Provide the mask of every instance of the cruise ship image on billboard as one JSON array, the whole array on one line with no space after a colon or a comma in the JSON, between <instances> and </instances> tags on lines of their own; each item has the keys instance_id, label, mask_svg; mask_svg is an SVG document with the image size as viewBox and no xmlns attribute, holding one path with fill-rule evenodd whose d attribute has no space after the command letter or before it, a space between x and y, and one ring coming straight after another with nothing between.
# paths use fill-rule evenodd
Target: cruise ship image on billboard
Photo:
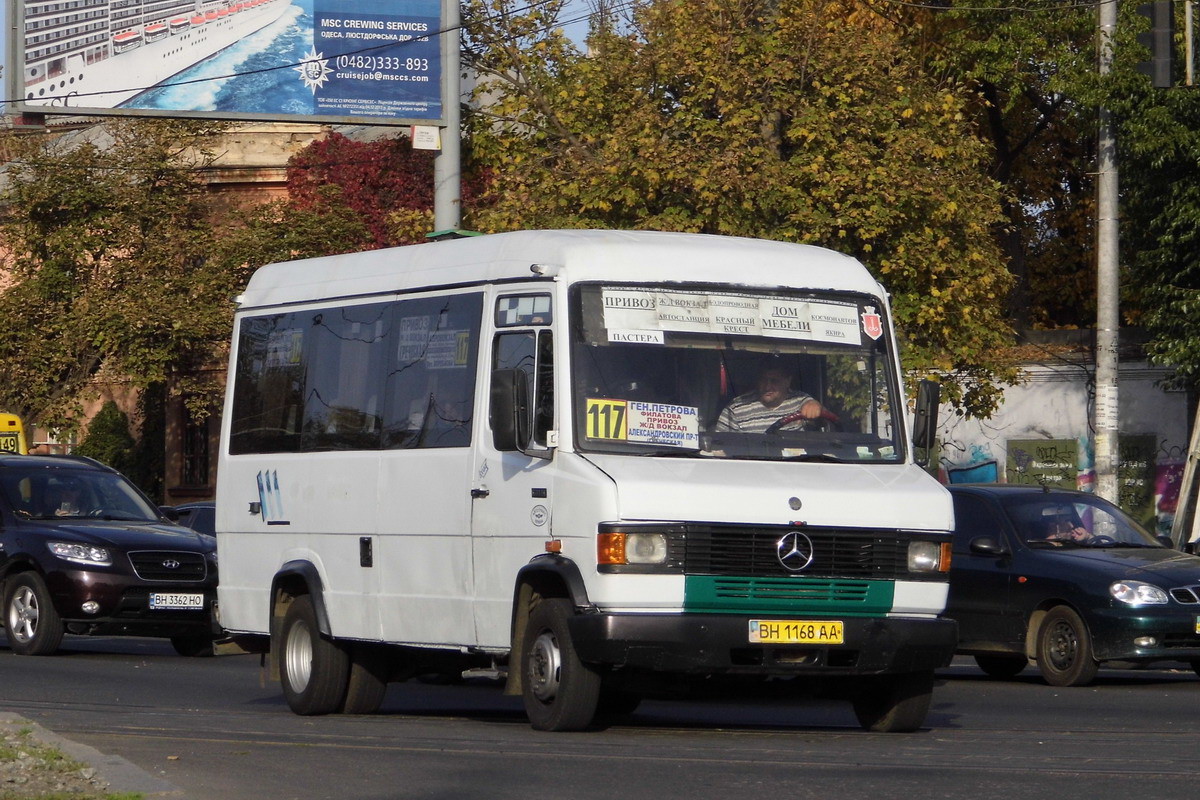
<instances>
[{"instance_id":1,"label":"cruise ship image on billboard","mask_svg":"<svg viewBox=\"0 0 1200 800\"><path fill-rule=\"evenodd\" d=\"M82 3L57 0L25 0L23 99L27 105L90 108L118 108L143 92L240 41L279 19L293 0L113 0Z\"/></svg>"}]
</instances>

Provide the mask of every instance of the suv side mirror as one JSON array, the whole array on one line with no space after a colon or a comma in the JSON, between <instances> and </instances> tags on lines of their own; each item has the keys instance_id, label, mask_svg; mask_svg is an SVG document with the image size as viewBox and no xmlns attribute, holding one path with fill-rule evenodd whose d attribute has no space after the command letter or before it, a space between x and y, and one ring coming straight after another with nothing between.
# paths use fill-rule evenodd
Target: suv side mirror
<instances>
[{"instance_id":1,"label":"suv side mirror","mask_svg":"<svg viewBox=\"0 0 1200 800\"><path fill-rule=\"evenodd\" d=\"M922 465L928 464L932 457L935 443L939 400L940 402L940 384L928 379L919 381L914 420L913 443L915 448L923 453L916 461Z\"/></svg>"}]
</instances>

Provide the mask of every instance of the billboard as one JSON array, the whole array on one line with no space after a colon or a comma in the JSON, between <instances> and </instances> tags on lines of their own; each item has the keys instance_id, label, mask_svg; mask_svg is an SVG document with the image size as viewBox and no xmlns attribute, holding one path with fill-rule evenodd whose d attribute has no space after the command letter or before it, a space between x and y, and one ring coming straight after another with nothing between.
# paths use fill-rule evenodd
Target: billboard
<instances>
[{"instance_id":1,"label":"billboard","mask_svg":"<svg viewBox=\"0 0 1200 800\"><path fill-rule=\"evenodd\" d=\"M214 118L390 124L440 124L444 118L441 100L441 0L93 0L85 5L52 0L24 0L16 5L12 40L7 43L14 69L4 71L9 93L20 111L31 113L77 113L209 116Z\"/></svg>"}]
</instances>

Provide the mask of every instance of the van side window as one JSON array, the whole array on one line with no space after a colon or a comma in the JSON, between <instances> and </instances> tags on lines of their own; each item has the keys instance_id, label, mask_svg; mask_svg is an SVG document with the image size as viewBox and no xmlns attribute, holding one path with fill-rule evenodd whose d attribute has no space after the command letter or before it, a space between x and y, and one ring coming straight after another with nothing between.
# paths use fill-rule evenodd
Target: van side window
<instances>
[{"instance_id":1,"label":"van side window","mask_svg":"<svg viewBox=\"0 0 1200 800\"><path fill-rule=\"evenodd\" d=\"M475 293L335 307L247 318L241 324L233 389L233 410L229 448L230 454L469 446L472 428L477 356L483 302L481 293Z\"/></svg>"},{"instance_id":2,"label":"van side window","mask_svg":"<svg viewBox=\"0 0 1200 800\"><path fill-rule=\"evenodd\" d=\"M477 356L482 310L482 294L406 300L398 303L393 323L393 339L388 366L385 371L384 448L410 448L464 447L470 444L473 419Z\"/></svg>"}]
</instances>

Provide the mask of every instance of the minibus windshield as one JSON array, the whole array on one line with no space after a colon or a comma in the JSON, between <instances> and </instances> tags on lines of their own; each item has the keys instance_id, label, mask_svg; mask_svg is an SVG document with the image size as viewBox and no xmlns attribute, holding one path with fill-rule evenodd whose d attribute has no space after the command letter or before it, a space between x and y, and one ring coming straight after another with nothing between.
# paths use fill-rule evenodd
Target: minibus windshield
<instances>
[{"instance_id":1,"label":"minibus windshield","mask_svg":"<svg viewBox=\"0 0 1200 800\"><path fill-rule=\"evenodd\" d=\"M668 288L639 285L583 284L572 289L571 315L573 415L579 451L651 456L823 462L896 462L904 459L899 419L902 409L883 304L875 297L837 292L762 292L728 288Z\"/></svg>"}]
</instances>

